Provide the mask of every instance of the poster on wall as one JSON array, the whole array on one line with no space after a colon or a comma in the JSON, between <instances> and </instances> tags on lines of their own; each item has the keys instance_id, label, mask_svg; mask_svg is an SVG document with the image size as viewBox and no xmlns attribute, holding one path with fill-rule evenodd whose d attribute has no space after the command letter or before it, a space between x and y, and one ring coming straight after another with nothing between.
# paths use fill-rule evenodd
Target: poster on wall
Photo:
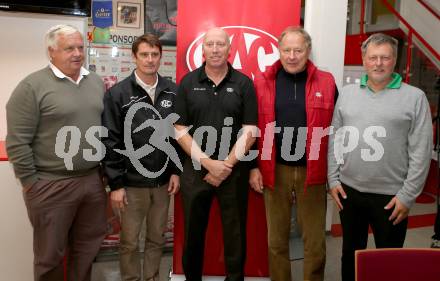
<instances>
[{"instance_id":1,"label":"poster on wall","mask_svg":"<svg viewBox=\"0 0 440 281\"><path fill-rule=\"evenodd\" d=\"M217 1L195 0L179 0L178 26L177 33L177 83L188 72L193 70L202 65L203 61L202 50L202 39L206 30L212 27L221 27L229 34L231 43L229 62L237 69L252 78L259 73L263 72L279 58L277 36L288 26L300 24L301 0L278 0L275 6L273 1L259 0L244 0L240 1L232 0ZM245 269L246 276L268 276L267 247L267 232L265 220L265 212L262 196L253 192L249 192L247 227L247 259ZM222 232L218 205L215 200L210 213L209 225L206 236L204 267L204 275L224 275ZM183 212L181 199L178 195L175 202L175 214L174 253L173 272L178 275L183 273L182 263L183 241Z\"/></svg>"},{"instance_id":2,"label":"poster on wall","mask_svg":"<svg viewBox=\"0 0 440 281\"><path fill-rule=\"evenodd\" d=\"M99 44L94 44L89 50L89 70L96 72L100 76L102 77L106 88L106 90L113 86L113 85L129 76L135 68L135 66L132 61L131 54L131 48L127 47L115 47Z\"/></svg>"},{"instance_id":3,"label":"poster on wall","mask_svg":"<svg viewBox=\"0 0 440 281\"><path fill-rule=\"evenodd\" d=\"M89 70L96 72L103 80L107 89L130 75L135 68L132 58L131 49L132 44L138 36L144 35L143 14L143 1L139 0L135 1L131 0L94 0L92 4L92 19L89 23L87 37L88 66Z\"/></svg>"},{"instance_id":4,"label":"poster on wall","mask_svg":"<svg viewBox=\"0 0 440 281\"><path fill-rule=\"evenodd\" d=\"M174 82L176 81L176 47L174 46L163 46L162 52L161 65L158 72L163 77L169 79Z\"/></svg>"},{"instance_id":5,"label":"poster on wall","mask_svg":"<svg viewBox=\"0 0 440 281\"><path fill-rule=\"evenodd\" d=\"M149 32L154 34L158 36L164 45L172 46L176 46L177 10L177 0L146 0L145 5L145 32Z\"/></svg>"},{"instance_id":6,"label":"poster on wall","mask_svg":"<svg viewBox=\"0 0 440 281\"><path fill-rule=\"evenodd\" d=\"M93 26L89 26L88 39L88 60L89 70L93 71L103 78L106 88L107 89L130 75L135 68L132 58L131 46L138 36L142 36L143 32L140 28L135 29L125 28L116 28L112 27L102 28L98 27L91 25Z\"/></svg>"},{"instance_id":7,"label":"poster on wall","mask_svg":"<svg viewBox=\"0 0 440 281\"><path fill-rule=\"evenodd\" d=\"M90 43L88 50L88 54L89 70L94 71L103 78L107 90L113 85L129 76L136 67L133 62L131 44L118 44ZM163 46L161 62L161 65L158 72L162 76L174 82L176 81L176 46ZM131 42L135 40L138 36L131 36L133 37L127 41Z\"/></svg>"}]
</instances>

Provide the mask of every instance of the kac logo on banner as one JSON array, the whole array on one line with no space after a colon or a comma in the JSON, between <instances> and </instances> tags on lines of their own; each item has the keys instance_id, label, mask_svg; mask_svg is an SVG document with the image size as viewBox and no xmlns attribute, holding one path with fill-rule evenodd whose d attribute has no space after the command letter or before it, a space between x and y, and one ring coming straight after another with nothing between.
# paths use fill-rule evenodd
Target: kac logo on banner
<instances>
[{"instance_id":1,"label":"kac logo on banner","mask_svg":"<svg viewBox=\"0 0 440 281\"><path fill-rule=\"evenodd\" d=\"M112 1L106 0L94 0L92 6L92 11L93 25L100 28L104 28L109 27L113 25L113 20Z\"/></svg>"},{"instance_id":2,"label":"kac logo on banner","mask_svg":"<svg viewBox=\"0 0 440 281\"><path fill-rule=\"evenodd\" d=\"M238 69L250 77L253 78L259 73L265 72L267 66L269 66L279 59L278 44L277 39L269 33L256 28L244 26L224 26L223 28L229 35L231 43L230 54L229 60L235 69ZM201 66L203 62L202 47L204 33L191 42L186 54L186 63L189 70L191 71Z\"/></svg>"}]
</instances>

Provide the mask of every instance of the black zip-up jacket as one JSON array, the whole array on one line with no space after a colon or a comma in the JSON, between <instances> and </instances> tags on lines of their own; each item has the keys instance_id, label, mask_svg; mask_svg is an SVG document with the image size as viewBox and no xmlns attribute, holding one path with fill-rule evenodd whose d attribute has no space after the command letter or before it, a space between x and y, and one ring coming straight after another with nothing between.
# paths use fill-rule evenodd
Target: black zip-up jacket
<instances>
[{"instance_id":1,"label":"black zip-up jacket","mask_svg":"<svg viewBox=\"0 0 440 281\"><path fill-rule=\"evenodd\" d=\"M126 151L126 143L130 138L124 139L124 122L129 111L133 106L141 102L150 104L155 108L156 112L151 109L143 107L137 110L133 116L130 130L131 134L131 141L135 155L139 153L138 149L150 143L150 138L155 130L152 126L148 126L139 131L133 132L143 123L148 120L158 120L157 111L163 120L170 114L174 112L174 103L176 92L176 84L158 75L158 84L157 84L154 104L146 91L136 82L134 71L130 76L125 79L108 90L104 97L104 109L102 117L103 124L108 130L108 137L103 138L103 142L106 148L106 153L103 163L104 168L111 190L116 190L120 188L128 186L133 187L158 187L168 182L171 174L180 174L179 170L171 159L169 159L167 154L154 146L149 146L154 150L145 156L139 159L141 165L151 173L158 172L165 166L168 159L168 163L164 171L153 177L144 177L135 167L128 157L114 150L116 149ZM168 140L181 157L182 151L176 141L168 136Z\"/></svg>"}]
</instances>

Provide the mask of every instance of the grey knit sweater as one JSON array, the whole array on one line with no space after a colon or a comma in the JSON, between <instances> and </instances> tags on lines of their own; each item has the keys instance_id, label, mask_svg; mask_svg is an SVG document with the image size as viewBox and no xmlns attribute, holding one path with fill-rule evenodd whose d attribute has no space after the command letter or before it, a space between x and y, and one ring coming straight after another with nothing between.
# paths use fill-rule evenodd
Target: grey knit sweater
<instances>
[{"instance_id":1,"label":"grey knit sweater","mask_svg":"<svg viewBox=\"0 0 440 281\"><path fill-rule=\"evenodd\" d=\"M328 180L330 188L334 188L342 182L361 192L394 195L407 207L411 207L417 197L421 192L429 170L432 147L432 130L430 108L424 93L419 89L401 82L400 87L388 88L376 93L372 92L368 87L362 87L358 84L348 85L344 87L335 107L332 124L335 133L330 136L328 154ZM344 134L343 126L347 126ZM358 145L354 145L358 139ZM348 135L351 139L349 144ZM338 150L341 146L346 147ZM341 154L340 152L349 151Z\"/></svg>"}]
</instances>

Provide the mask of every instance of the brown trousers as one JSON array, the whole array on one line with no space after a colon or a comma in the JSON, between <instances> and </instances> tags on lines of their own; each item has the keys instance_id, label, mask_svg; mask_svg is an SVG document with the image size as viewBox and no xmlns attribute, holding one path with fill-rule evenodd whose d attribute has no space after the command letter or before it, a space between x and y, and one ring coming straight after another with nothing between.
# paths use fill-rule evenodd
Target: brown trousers
<instances>
[{"instance_id":1,"label":"brown trousers","mask_svg":"<svg viewBox=\"0 0 440 281\"><path fill-rule=\"evenodd\" d=\"M28 190L23 194L27 209L29 218L33 228L34 262L34 281L64 281L63 258L67 252L68 260L68 281L91 281L91 271L92 263L106 234L106 194L98 171L94 171L90 175L59 180L48 180L40 179Z\"/></svg>"},{"instance_id":2,"label":"brown trousers","mask_svg":"<svg viewBox=\"0 0 440 281\"><path fill-rule=\"evenodd\" d=\"M302 237L304 244L304 280L319 281L324 280L325 259L326 255L325 238L326 192L326 186L322 185L308 186L304 193L304 185L306 174L306 168L276 164L276 180L274 190L265 189L264 196L268 230L269 262L269 267L271 280L276 281L287 281L291 280L291 266L289 256L289 239L291 216L291 210L293 203L293 199L292 192L295 192L297 211L297 221L302 233Z\"/></svg>"},{"instance_id":3,"label":"brown trousers","mask_svg":"<svg viewBox=\"0 0 440 281\"><path fill-rule=\"evenodd\" d=\"M167 190L167 184L157 188L126 188L126 193L128 204L125 209L121 214L121 219L122 223L121 228L120 263L121 276L123 281L141 281L141 270L138 252L139 236L144 219L146 219L146 230L143 263L143 280L150 281L159 281L159 267L166 240L164 236L167 222L170 197Z\"/></svg>"}]
</instances>

